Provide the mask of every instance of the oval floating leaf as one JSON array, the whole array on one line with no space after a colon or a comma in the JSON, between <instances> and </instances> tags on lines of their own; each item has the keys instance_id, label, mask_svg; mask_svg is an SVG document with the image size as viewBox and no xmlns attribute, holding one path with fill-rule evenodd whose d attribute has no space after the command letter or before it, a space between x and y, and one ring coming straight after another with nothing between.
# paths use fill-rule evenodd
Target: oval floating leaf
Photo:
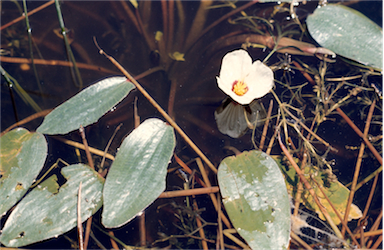
<instances>
[{"instance_id":1,"label":"oval floating leaf","mask_svg":"<svg viewBox=\"0 0 384 250\"><path fill-rule=\"evenodd\" d=\"M119 150L107 176L103 192L104 206L102 216L102 222L104 226L109 228L118 227L126 223L132 219L141 211L153 202L165 189L166 176L168 164L172 156L175 145L175 140L173 128L167 125L162 121L158 119L148 119L132 132L123 142Z\"/></svg>"},{"instance_id":2,"label":"oval floating leaf","mask_svg":"<svg viewBox=\"0 0 384 250\"><path fill-rule=\"evenodd\" d=\"M227 157L221 163L218 170L218 179L224 205L230 219L233 225L237 231L252 249L285 249L288 247L290 231L290 205L284 179L278 166L272 158L263 152L257 151L248 151L236 156Z\"/></svg>"},{"instance_id":3,"label":"oval floating leaf","mask_svg":"<svg viewBox=\"0 0 384 250\"><path fill-rule=\"evenodd\" d=\"M65 134L74 130L79 129L80 125L85 126L89 125L95 122L124 98L135 86L124 77L110 77L88 87L56 108L46 116L43 122L36 131L46 134Z\"/></svg>"},{"instance_id":4,"label":"oval floating leaf","mask_svg":"<svg viewBox=\"0 0 384 250\"><path fill-rule=\"evenodd\" d=\"M376 24L359 12L351 8L341 5L336 5L330 4L321 8L317 8L313 14L308 16L307 21L308 30L313 38L322 46L335 52L340 55L356 61L360 63L380 69L382 69L382 58L383 36L382 29Z\"/></svg>"},{"instance_id":5,"label":"oval floating leaf","mask_svg":"<svg viewBox=\"0 0 384 250\"><path fill-rule=\"evenodd\" d=\"M31 133L27 130L23 128L17 128L7 133L0 138L0 162L1 160L0 169L0 215L2 215L16 203L27 191L43 167L47 154L47 144L43 135L39 133Z\"/></svg>"},{"instance_id":6,"label":"oval floating leaf","mask_svg":"<svg viewBox=\"0 0 384 250\"><path fill-rule=\"evenodd\" d=\"M75 227L77 222L77 200L79 184L82 182L81 203L81 219L84 221L97 211L102 206L102 190L104 180L94 171L87 166L82 164L77 164L63 168L61 172L67 180L65 184L59 188L56 176L52 176L30 192L16 207L9 217L5 224L0 237L0 242L8 247L20 247L50 238L59 236Z\"/></svg>"}]
</instances>

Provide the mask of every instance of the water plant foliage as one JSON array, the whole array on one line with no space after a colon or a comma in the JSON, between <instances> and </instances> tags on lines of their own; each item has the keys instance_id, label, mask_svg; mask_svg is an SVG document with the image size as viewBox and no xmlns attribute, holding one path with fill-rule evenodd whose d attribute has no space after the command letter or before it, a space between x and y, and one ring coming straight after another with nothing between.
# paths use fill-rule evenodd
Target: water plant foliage
<instances>
[{"instance_id":1,"label":"water plant foliage","mask_svg":"<svg viewBox=\"0 0 384 250\"><path fill-rule=\"evenodd\" d=\"M1 243L9 247L20 247L50 238L59 236L75 227L77 223L77 208L79 184L82 183L81 202L81 212L80 217L82 222L86 220L98 210L102 205L102 192L104 180L93 170L83 164L77 164L64 167L61 171L62 175L67 180L65 184L61 186L57 183L57 176L53 175L33 189L14 209L5 224L0 237Z\"/></svg>"},{"instance_id":2,"label":"water plant foliage","mask_svg":"<svg viewBox=\"0 0 384 250\"><path fill-rule=\"evenodd\" d=\"M164 191L166 170L175 146L175 141L173 129L160 120L155 118L147 120L130 134L124 141L113 165L104 188L104 178L88 166L81 164L72 165L62 168L62 176L67 180L61 187L57 182L57 176L53 175L35 187L22 200L11 213L3 228L0 238L1 243L10 247L18 247L23 246L63 234L76 226L79 183L83 184L81 195L82 202L80 218L83 222L96 212L103 204L104 197L103 223L108 227L117 227L126 223L149 205ZM39 132L31 133L25 129L17 128L1 137L2 173L0 187L2 191L0 196L1 208L4 213L16 203L26 192L42 168L47 156L47 143L43 135ZM123 77L111 77L103 80L87 88L58 107L51 116L45 119L40 130L46 133L66 133L78 128L83 124L90 124L96 121L129 93L133 86ZM81 118L74 121L67 121L79 114ZM92 102L93 106L79 104ZM102 97L103 101L93 101ZM58 124L64 125L57 128Z\"/></svg>"},{"instance_id":3,"label":"water plant foliage","mask_svg":"<svg viewBox=\"0 0 384 250\"><path fill-rule=\"evenodd\" d=\"M0 72L2 79L0 157L0 247L70 248L80 249L135 248L184 249L341 249L380 248L382 244L382 64L382 29L351 7L363 10L356 1L341 1L335 5L319 1L266 0L244 1L64 1L54 0L43 3L25 0L22 5L17 1L2 1ZM368 14L374 20L382 14ZM378 1L369 4L377 6Z\"/></svg>"},{"instance_id":4,"label":"water plant foliage","mask_svg":"<svg viewBox=\"0 0 384 250\"><path fill-rule=\"evenodd\" d=\"M0 138L1 152L0 160L1 164L0 168L1 174L0 191L0 215L4 215L6 211L12 207L28 190L43 167L44 165L48 149L46 141L43 135L39 133L33 133L23 128L17 128L8 133Z\"/></svg>"},{"instance_id":5,"label":"water plant foliage","mask_svg":"<svg viewBox=\"0 0 384 250\"><path fill-rule=\"evenodd\" d=\"M348 197L350 193L349 189L337 180L329 177L330 172L326 172L312 177L313 181L312 183L314 187L315 193L317 194L322 205L328 210L331 217L336 224L342 223L336 214L337 213L333 211L332 206L336 208L337 212L343 216L344 216L344 209L347 205ZM274 157L279 164L280 168L284 174L287 188L288 191L291 196L295 196L298 191L297 189L299 180L295 176L295 170L284 164L281 164L281 157ZM307 190L304 190L301 196L301 201L306 207L316 211L318 215L321 219L325 220L324 216L321 211L315 203L313 198ZM362 217L362 211L354 204L352 204L350 209L348 222L354 219L358 219ZM332 202L328 202L318 186L321 186L323 191L328 198ZM310 176L310 169L308 169L304 173Z\"/></svg>"},{"instance_id":6,"label":"water plant foliage","mask_svg":"<svg viewBox=\"0 0 384 250\"><path fill-rule=\"evenodd\" d=\"M166 178L168 164L172 156L175 145L175 140L173 128L162 121L158 119L152 118L145 121L126 138L124 140L118 152L107 177L103 192L104 201L105 205L103 209L102 222L107 228L118 227L127 223L150 204L165 190Z\"/></svg>"},{"instance_id":7,"label":"water plant foliage","mask_svg":"<svg viewBox=\"0 0 384 250\"><path fill-rule=\"evenodd\" d=\"M238 155L225 158L220 164L218 172L218 180L224 205L234 227L237 231L252 249L285 249L288 247L290 231L290 203L283 176L276 162L268 155L263 152L257 151L245 151Z\"/></svg>"},{"instance_id":8,"label":"water plant foliage","mask_svg":"<svg viewBox=\"0 0 384 250\"><path fill-rule=\"evenodd\" d=\"M80 125L84 127L96 122L100 117L110 110L125 97L134 87L133 83L128 82L126 78L117 76L118 77L109 77L94 84L83 90L66 102L56 108L49 114L45 117L44 121L37 129L38 132L46 134L64 134L80 128Z\"/></svg>"},{"instance_id":9,"label":"water plant foliage","mask_svg":"<svg viewBox=\"0 0 384 250\"><path fill-rule=\"evenodd\" d=\"M307 23L308 29L312 37L322 46L331 50L339 55L343 56L356 61L362 64L377 68L383 70L383 55L382 51L383 43L383 33L381 28L371 20L359 12L346 6L341 5L329 4L315 10L313 14L309 15L307 19Z\"/></svg>"}]
</instances>

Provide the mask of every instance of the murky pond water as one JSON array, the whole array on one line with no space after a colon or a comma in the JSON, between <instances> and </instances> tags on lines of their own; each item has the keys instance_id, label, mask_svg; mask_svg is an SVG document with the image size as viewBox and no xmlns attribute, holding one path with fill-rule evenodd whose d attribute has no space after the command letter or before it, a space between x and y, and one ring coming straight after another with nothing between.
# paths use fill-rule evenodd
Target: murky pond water
<instances>
[{"instance_id":1,"label":"murky pond water","mask_svg":"<svg viewBox=\"0 0 384 250\"><path fill-rule=\"evenodd\" d=\"M259 143L263 127L257 127L253 135L251 129L241 138L232 138L219 132L215 120L214 113L226 96L217 86L216 77L219 73L222 58L228 52L240 48L248 42L243 35L258 34L256 28L267 33L269 25L275 25L269 31L274 35L278 34L277 26L291 38L315 44L309 37L304 35L290 17L288 4L279 6L273 3L255 4L248 2L238 2L221 6L221 2L171 1L140 1L137 10L127 1L63 1L61 5L63 18L73 53L80 70L82 87L71 68L57 63L68 60L54 3L29 17L33 40L33 53L36 64L36 75L31 64L22 60L12 63L3 59L1 65L8 74L15 78L42 110L54 108L84 88L105 77L122 74L107 58L99 54L93 38L105 52L112 56L134 76L149 73L138 80L148 92L171 116L216 167L224 157L234 154L233 148L241 151L254 149L252 137ZM274 68L276 94L283 101L300 110L296 115L309 127L315 118L317 103L314 88L291 61L296 61L307 66L311 75L316 75L322 61L314 56L290 55L275 52L265 64ZM103 149L118 125L123 123L108 151L114 155L125 137L134 129L134 105L136 98L138 113L141 121L153 117L164 119L138 90L134 90L112 111L103 116L97 123L86 128L88 144L96 148ZM360 143L360 138L339 116L332 113L316 129L316 133L339 151L331 151L318 142L313 143L317 155L332 163L333 172L344 185L351 181ZM173 199L158 199L146 210L148 246L165 236L182 235L197 228L193 215L187 206L185 197ZM373 91L369 90L343 104L343 109L359 128L363 130L371 99L377 98L379 103L369 135L378 138L375 145L381 152L381 101ZM37 112L20 97L2 78L1 93L1 130ZM2 30L1 42L5 58L30 58L29 42L24 20ZM79 162L73 149L48 136L49 152L46 169L60 157L70 164ZM348 65L337 57L336 62L327 64L327 77L332 78L361 74L359 68ZM129 245L139 245L138 218L114 232L115 236ZM176 155L199 173L198 167L193 160L199 156L177 135ZM201 240L187 238L175 238L157 243L154 247L202 248ZM205 210L199 215L208 222L217 222L217 214L208 196L196 196L198 207ZM15 2L1 2L1 22L3 26L21 15ZM30 246L38 248L69 248L73 246L64 237ZM171 171L167 178L167 190L183 189L184 180L177 171ZM364 156L362 176L366 176L380 167L374 157L367 151ZM316 8L317 3L310 2L294 7L301 23ZM381 177L375 194L370 217L374 221L381 208ZM291 126L289 130L293 146L297 148L295 157L300 158L303 147L302 139ZM266 58L272 49L248 46L248 50L253 60ZM381 25L382 13L372 11L362 2L354 6ZM354 202L363 210L370 187L366 186L357 191ZM267 136L267 144L274 135L278 106L275 100ZM365 83L359 78L338 91L336 101L347 95L353 87ZM206 238L216 239L216 226L206 226ZM365 81L376 84L381 88L382 76L369 76ZM34 131L41 122L40 118L22 126ZM267 109L274 96L270 93L260 100ZM80 142L82 138L76 131L63 137ZM259 17L250 21L244 18L244 14L236 10L244 6L247 15ZM40 6L43 2L29 1L27 10L32 10ZM99 231L96 236L108 247L110 243ZM281 150L276 141L272 149L272 154L281 154ZM180 168L173 158L169 168L176 169ZM76 239L76 230L65 234L72 239ZM217 185L216 177L211 171L210 176L213 185ZM94 222L100 224L100 213L94 215ZM92 240L89 248L99 248ZM326 90L334 89L336 84L331 83ZM96 165L101 163L101 157L95 157ZM80 158L85 162L86 158L83 153ZM181 224L179 217L186 219ZM211 249L216 246L210 242ZM233 11L233 15L224 16Z\"/></svg>"}]
</instances>

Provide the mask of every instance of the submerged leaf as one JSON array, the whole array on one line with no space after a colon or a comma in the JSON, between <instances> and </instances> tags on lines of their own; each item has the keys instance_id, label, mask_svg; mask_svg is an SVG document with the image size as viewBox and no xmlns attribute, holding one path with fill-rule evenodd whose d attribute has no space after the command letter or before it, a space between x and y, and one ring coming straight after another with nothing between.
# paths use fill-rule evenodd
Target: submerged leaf
<instances>
[{"instance_id":1,"label":"submerged leaf","mask_svg":"<svg viewBox=\"0 0 384 250\"><path fill-rule=\"evenodd\" d=\"M332 203L338 212L344 217L345 211L347 204L350 191L343 184L336 180L329 180L326 174L320 174L320 172L316 175L310 173L311 169L309 168L305 168L304 174L309 175L321 186L324 192ZM285 166L279 164L285 176L287 188L293 198L296 194L299 180L296 174L296 171L291 167L286 168ZM323 195L321 191L314 182L311 182L311 186L312 186L321 203L325 208L328 212L332 219L336 224L340 224L341 222L329 203ZM307 208L316 212L322 220L326 220L323 214L313 199L308 190L304 189L302 192L301 201ZM357 206L352 204L348 218L349 221L353 219L357 219L361 218L362 214L361 210ZM280 161L281 157L275 157L276 160Z\"/></svg>"},{"instance_id":2,"label":"submerged leaf","mask_svg":"<svg viewBox=\"0 0 384 250\"><path fill-rule=\"evenodd\" d=\"M47 144L43 135L39 133L32 133L23 128L17 128L7 133L0 138L0 162L0 215L2 215L16 203L27 191L43 167L47 154Z\"/></svg>"},{"instance_id":3,"label":"submerged leaf","mask_svg":"<svg viewBox=\"0 0 384 250\"><path fill-rule=\"evenodd\" d=\"M244 135L248 131L249 127L247 121L253 126L259 126L265 124L260 121L266 118L266 113L264 108L258 100L254 100L248 105L240 105L236 103L229 98L226 98L222 103L216 110L214 114L217 126L220 132L229 136L233 138L238 138ZM245 116L245 115L247 115L247 120Z\"/></svg>"},{"instance_id":4,"label":"submerged leaf","mask_svg":"<svg viewBox=\"0 0 384 250\"><path fill-rule=\"evenodd\" d=\"M175 138L173 128L162 121L154 118L145 121L128 136L123 142L119 150L108 174L103 192L104 202L104 206L102 216L102 222L105 227L111 228L118 227L128 222L132 219L141 211L151 204L165 189L166 176L168 164L172 156L175 145Z\"/></svg>"},{"instance_id":5,"label":"submerged leaf","mask_svg":"<svg viewBox=\"0 0 384 250\"><path fill-rule=\"evenodd\" d=\"M74 130L79 129L80 125L84 127L94 123L107 112L113 108L118 103L134 88L133 84L127 81L126 77L109 77L94 84L88 87L56 108L46 116L43 122L36 131L46 134L65 134Z\"/></svg>"},{"instance_id":6,"label":"submerged leaf","mask_svg":"<svg viewBox=\"0 0 384 250\"><path fill-rule=\"evenodd\" d=\"M308 16L307 21L308 30L313 38L322 46L340 55L356 61L365 65L371 66L379 69L383 68L382 62L383 58L382 50L383 46L383 36L382 29L376 24L359 12L351 8L341 5L330 4L320 8L317 8L313 14Z\"/></svg>"},{"instance_id":7,"label":"submerged leaf","mask_svg":"<svg viewBox=\"0 0 384 250\"><path fill-rule=\"evenodd\" d=\"M290 231L290 205L283 177L279 168L273 159L265 153L258 151L248 151L236 156L227 157L221 162L218 172L218 180L225 208L232 223L235 228L252 249L285 249L288 247Z\"/></svg>"},{"instance_id":8,"label":"submerged leaf","mask_svg":"<svg viewBox=\"0 0 384 250\"><path fill-rule=\"evenodd\" d=\"M81 218L83 223L86 220L100 208L102 204L102 197L103 179L94 171L87 166L82 164L77 164L62 168L61 172L67 181L58 191L57 176L52 176L30 192L16 207L11 214L5 224L0 237L0 242L8 247L20 247L50 238L59 236L75 227L77 223L77 200L79 184L82 182L81 203Z\"/></svg>"}]
</instances>

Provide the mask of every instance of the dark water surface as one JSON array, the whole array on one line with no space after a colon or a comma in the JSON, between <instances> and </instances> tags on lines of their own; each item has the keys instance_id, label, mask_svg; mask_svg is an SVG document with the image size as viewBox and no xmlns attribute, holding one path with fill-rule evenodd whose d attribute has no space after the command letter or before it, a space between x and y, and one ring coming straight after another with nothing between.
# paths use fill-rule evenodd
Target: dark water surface
<instances>
[{"instance_id":1,"label":"dark water surface","mask_svg":"<svg viewBox=\"0 0 384 250\"><path fill-rule=\"evenodd\" d=\"M71 47L77 62L100 66L112 72L107 73L96 70L80 69L84 88L104 77L121 74L104 56L100 55L93 41L94 36L102 49L115 58L134 76L160 65L165 68L138 81L165 110L171 111L172 117L217 167L224 157L234 153L223 148L230 145L241 151L253 149L250 132L238 139L231 138L220 133L217 129L213 114L225 96L217 86L215 78L219 72L222 57L229 51L240 48L241 44L226 46L216 43L217 39L227 34L244 29L242 25L234 25L224 21L208 32L186 51L182 51L200 2L182 1L185 12L185 28L177 31L177 26L182 21L175 17L174 43L169 45L172 50L185 52L185 62L177 62L163 57L151 48L125 12L120 1L65 1L61 4L65 25L72 40ZM10 75L14 77L43 110L55 107L80 91L75 85L69 68L62 66L40 65L36 66L42 88L42 93L38 88L32 68L24 69L18 64L2 62L2 66ZM96 148L103 149L117 126L123 124L111 146L109 151L114 154L124 138L134 129L133 104L136 97L140 121L153 117L163 119L156 109L154 109L139 91L135 90L97 123L86 128L88 144ZM360 139L339 116L335 115L328 121L323 123L317 131L318 135L342 151L338 154L328 153L326 160L335 160L334 171L340 182L345 184L351 181L356 161L357 151L347 150L345 146L360 146ZM31 16L30 21L33 36L43 58L47 60L67 60L63 39L56 35L54 30L60 28L54 4ZM184 211L185 205L184 197L179 199L158 200L147 209L148 242L152 242L159 238L158 231L167 234L183 234L172 223L179 223L173 213ZM3 49L7 49L13 57L29 58L28 40L24 20L2 31L1 43ZM143 22L154 45L158 46L153 40L155 32L162 29L161 2L148 2L139 2L140 7L151 8L151 12L141 10ZM73 149L47 136L49 147L49 156L46 164L47 168L60 157L70 164L78 162ZM1 130L17 122L9 89L2 77L1 94ZM115 231L115 235L129 245L139 244L138 221L135 219L125 226ZM353 5L380 24L382 19L381 2L363 2ZM362 105L351 103L343 109L360 129L364 127L366 117L361 116L361 110L367 114L368 108L364 110ZM210 200L205 195L197 198L199 207L207 210L200 215L207 221L217 222L216 214ZM2 7L1 20L2 25L21 15L13 2L6 1L1 3ZM177 134L177 145L175 153L186 162L198 157ZM358 71L348 67L338 59L336 63L329 66L329 77L352 75ZM28 248L71 248L70 242L60 237L41 243L36 243ZM36 112L30 106L26 105L18 95L14 93L18 119L20 120ZM273 10L274 3L254 6L246 10L248 14L266 18ZM293 85L298 85L307 81L297 70L286 72L280 70L275 73L275 79L279 80L288 74ZM208 15L205 27L233 9L227 8L212 9ZM183 188L183 180L174 173L168 176L167 189ZM376 160L369 153L363 162L364 170L369 173L378 168ZM369 186L356 192L355 202L363 210ZM303 19L316 8L317 3L309 3L297 10L298 15ZM248 49L253 59L264 59L271 50ZM316 69L319 64L319 59L300 56L295 57ZM180 247L200 248L198 241L190 242L186 239L180 239ZM376 196L371 208L376 214L381 208L381 192ZM34 131L43 119L38 119L22 126ZM268 66L277 63L285 56L275 53L268 62ZM28 1L28 9L32 10L44 3L39 1ZM78 132L72 132L64 137L81 142ZM381 125L373 125L370 131L372 135L380 134ZM285 13L276 15L282 25L288 23ZM216 238L216 227L207 227L210 238ZM284 87L276 83L276 92L279 96L284 94ZM261 100L268 107L269 100L274 99L271 93ZM102 234L98 234L98 239L104 239L102 243L109 247L109 242ZM313 94L312 86L308 86L303 89L304 93ZM175 95L174 105L169 106L170 92ZM72 230L67 236L76 240L76 231ZM380 86L381 77L369 78ZM269 129L268 138L273 135L274 121ZM261 127L256 132L256 141L260 141ZM327 151L319 145L319 156ZM217 185L215 176L211 174L212 185ZM272 153L280 154L279 147L274 147ZM98 223L100 216L100 211L93 218ZM305 117L311 117L312 113L308 109ZM169 168L178 167L173 160ZM198 170L196 164L192 163L190 167ZM94 243L90 243L90 248L98 248ZM96 164L100 164L100 158L95 158ZM38 58L36 48L33 55ZM314 106L310 102L303 106ZM381 190L381 179L377 190ZM305 122L309 127L312 120ZM157 247L164 247L168 244L161 244ZM305 37L305 41L315 43ZM294 142L298 142L299 138L293 138ZM277 113L276 104L273 113ZM185 38L178 40L178 35ZM81 157L85 161L85 154ZM238 6L244 5L241 1Z\"/></svg>"}]
</instances>

